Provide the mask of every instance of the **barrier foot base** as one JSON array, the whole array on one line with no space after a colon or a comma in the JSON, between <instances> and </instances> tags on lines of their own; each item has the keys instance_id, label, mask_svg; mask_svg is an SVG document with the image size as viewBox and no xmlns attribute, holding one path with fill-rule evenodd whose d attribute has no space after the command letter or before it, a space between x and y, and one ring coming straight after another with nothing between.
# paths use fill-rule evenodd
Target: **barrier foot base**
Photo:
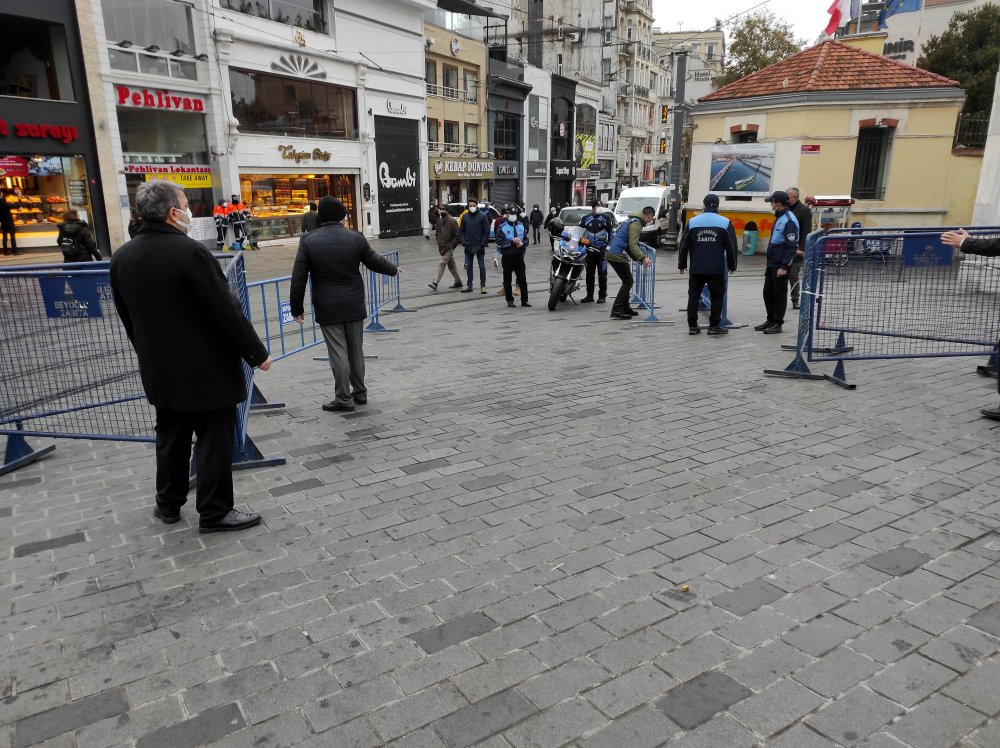
<instances>
[{"instance_id":1,"label":"barrier foot base","mask_svg":"<svg viewBox=\"0 0 1000 748\"><path fill-rule=\"evenodd\" d=\"M249 436L245 436L243 448L234 451L232 465L232 470L240 470L281 465L286 463L286 458L277 456L269 457L264 457L260 451Z\"/></svg>"},{"instance_id":2,"label":"barrier foot base","mask_svg":"<svg viewBox=\"0 0 1000 748\"><path fill-rule=\"evenodd\" d=\"M0 475L8 473L40 459L55 450L55 445L51 445L38 449L32 448L24 437L17 434L8 434L7 443L3 462L0 466Z\"/></svg>"},{"instance_id":3,"label":"barrier foot base","mask_svg":"<svg viewBox=\"0 0 1000 748\"><path fill-rule=\"evenodd\" d=\"M818 380L826 379L825 375L812 373L804 359L800 356L798 356L783 370L764 370L764 375L792 378Z\"/></svg>"},{"instance_id":4,"label":"barrier foot base","mask_svg":"<svg viewBox=\"0 0 1000 748\"><path fill-rule=\"evenodd\" d=\"M324 362L329 363L329 356L322 356L320 357L313 357L313 361L320 361ZM365 354L364 357L365 360L377 360L379 355L370 354Z\"/></svg>"},{"instance_id":5,"label":"barrier foot base","mask_svg":"<svg viewBox=\"0 0 1000 748\"><path fill-rule=\"evenodd\" d=\"M285 403L272 403L267 401L265 397L255 383L252 389L250 400L249 409L252 412L268 410L276 410L285 408Z\"/></svg>"},{"instance_id":6,"label":"barrier foot base","mask_svg":"<svg viewBox=\"0 0 1000 748\"><path fill-rule=\"evenodd\" d=\"M998 378L998 370L988 365L981 365L977 367L977 374L987 377L994 378L994 379Z\"/></svg>"},{"instance_id":7,"label":"barrier foot base","mask_svg":"<svg viewBox=\"0 0 1000 748\"><path fill-rule=\"evenodd\" d=\"M852 390L856 389L856 385L847 381L846 378L846 373L843 361L839 361L835 368L834 374L830 375L824 375L825 379L845 389Z\"/></svg>"},{"instance_id":8,"label":"barrier foot base","mask_svg":"<svg viewBox=\"0 0 1000 748\"><path fill-rule=\"evenodd\" d=\"M419 310L415 309L408 309L402 306L401 302L397 302L397 305L391 309L382 311L385 313L415 313Z\"/></svg>"},{"instance_id":9,"label":"barrier foot base","mask_svg":"<svg viewBox=\"0 0 1000 748\"><path fill-rule=\"evenodd\" d=\"M654 313L650 310L649 316L644 319L635 321L634 320L633 324L644 324L648 323L659 324L674 324L674 321L670 320L662 320L656 317Z\"/></svg>"},{"instance_id":10,"label":"barrier foot base","mask_svg":"<svg viewBox=\"0 0 1000 748\"><path fill-rule=\"evenodd\" d=\"M373 320L363 331L367 333L383 333L398 332L398 328L387 328L379 322Z\"/></svg>"},{"instance_id":11,"label":"barrier foot base","mask_svg":"<svg viewBox=\"0 0 1000 748\"><path fill-rule=\"evenodd\" d=\"M837 355L851 352L854 350L853 346L843 346L845 347L825 348L813 348L812 351L815 354L830 355ZM796 351L798 347L797 345L791 345L785 344L781 346L782 350Z\"/></svg>"},{"instance_id":12,"label":"barrier foot base","mask_svg":"<svg viewBox=\"0 0 1000 748\"><path fill-rule=\"evenodd\" d=\"M748 327L748 323L737 324L727 319L723 319L720 324L721 327L732 330L736 329L740 329Z\"/></svg>"}]
</instances>

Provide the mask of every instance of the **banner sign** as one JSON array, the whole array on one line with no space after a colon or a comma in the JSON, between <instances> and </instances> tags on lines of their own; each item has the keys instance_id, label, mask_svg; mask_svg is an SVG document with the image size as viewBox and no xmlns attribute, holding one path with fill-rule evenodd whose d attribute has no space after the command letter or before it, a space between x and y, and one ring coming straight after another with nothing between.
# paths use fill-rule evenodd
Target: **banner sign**
<instances>
[{"instance_id":1,"label":"banner sign","mask_svg":"<svg viewBox=\"0 0 1000 748\"><path fill-rule=\"evenodd\" d=\"M72 318L103 317L100 302L102 291L101 287L108 285L106 281L102 282L100 276L58 277L39 277L38 281L47 317L68 319Z\"/></svg>"},{"instance_id":2,"label":"banner sign","mask_svg":"<svg viewBox=\"0 0 1000 748\"><path fill-rule=\"evenodd\" d=\"M747 143L745 144L713 144L709 190L714 193L721 194L757 196L767 196L772 192L771 179L774 166L775 143Z\"/></svg>"},{"instance_id":3,"label":"banner sign","mask_svg":"<svg viewBox=\"0 0 1000 748\"><path fill-rule=\"evenodd\" d=\"M418 121L375 116L375 132L377 175L377 194L379 217L380 236L415 234L421 231L422 214L420 196L420 169Z\"/></svg>"}]
</instances>

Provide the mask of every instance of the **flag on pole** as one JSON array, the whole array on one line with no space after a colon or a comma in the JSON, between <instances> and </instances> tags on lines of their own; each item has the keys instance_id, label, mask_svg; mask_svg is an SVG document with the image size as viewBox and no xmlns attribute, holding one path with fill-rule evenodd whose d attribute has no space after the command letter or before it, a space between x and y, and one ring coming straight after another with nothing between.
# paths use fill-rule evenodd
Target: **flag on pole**
<instances>
[{"instance_id":1,"label":"flag on pole","mask_svg":"<svg viewBox=\"0 0 1000 748\"><path fill-rule=\"evenodd\" d=\"M826 35L833 36L835 32L851 18L852 0L834 0L828 10L831 17L829 22L825 30Z\"/></svg>"}]
</instances>

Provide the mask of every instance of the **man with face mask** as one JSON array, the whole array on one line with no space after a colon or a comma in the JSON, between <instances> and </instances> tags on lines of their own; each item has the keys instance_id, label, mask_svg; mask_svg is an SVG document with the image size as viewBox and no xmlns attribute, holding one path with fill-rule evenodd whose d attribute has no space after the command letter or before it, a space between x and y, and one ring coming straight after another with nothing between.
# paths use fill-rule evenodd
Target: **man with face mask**
<instances>
[{"instance_id":1,"label":"man with face mask","mask_svg":"<svg viewBox=\"0 0 1000 748\"><path fill-rule=\"evenodd\" d=\"M227 251L226 238L227 230L229 225L228 214L228 204L224 199L220 199L214 209L213 216L217 231L217 251Z\"/></svg>"},{"instance_id":2,"label":"man with face mask","mask_svg":"<svg viewBox=\"0 0 1000 748\"><path fill-rule=\"evenodd\" d=\"M197 436L195 450L198 472L196 506L201 532L238 531L261 523L260 515L235 510L231 467L236 425L236 406L248 397L240 359L267 372L272 360L230 289L216 259L200 243L186 236L192 219L184 191L172 182L156 180L140 185L135 203L143 223L138 234L111 256L110 278L113 300L128 337L136 352L145 395L156 411L156 505L153 516L166 524L177 523L188 493L192 434Z\"/></svg>"},{"instance_id":3,"label":"man with face mask","mask_svg":"<svg viewBox=\"0 0 1000 748\"><path fill-rule=\"evenodd\" d=\"M549 230L551 222L559 216L559 209L555 206L550 206L549 214L545 219L543 225L543 229ZM554 252L555 236L550 232L549 236L550 242L550 251Z\"/></svg>"},{"instance_id":4,"label":"man with face mask","mask_svg":"<svg viewBox=\"0 0 1000 748\"><path fill-rule=\"evenodd\" d=\"M789 208L789 195L783 191L775 191L765 200L771 203L776 217L767 248L767 261L763 294L767 317L766 321L754 328L766 334L776 334L781 333L788 300L788 279L790 267L799 248L799 227L796 217Z\"/></svg>"},{"instance_id":5,"label":"man with face mask","mask_svg":"<svg viewBox=\"0 0 1000 748\"><path fill-rule=\"evenodd\" d=\"M540 240L540 232L545 216L540 209L538 204L534 204L531 212L529 215L529 221L532 228L533 242L537 244Z\"/></svg>"},{"instance_id":6,"label":"man with face mask","mask_svg":"<svg viewBox=\"0 0 1000 748\"><path fill-rule=\"evenodd\" d=\"M615 228L614 215L607 211L603 211L600 200L594 199L591 203L592 211L581 218L579 225L587 230L586 238L591 242L586 255L586 295L580 303L590 303L594 301L595 273L598 281L598 296L597 303L605 303L607 294L607 263L605 259L606 243L603 247L601 243L603 235L609 237L613 235Z\"/></svg>"},{"instance_id":7,"label":"man with face mask","mask_svg":"<svg viewBox=\"0 0 1000 748\"><path fill-rule=\"evenodd\" d=\"M467 287L461 291L470 294L473 289L473 261L478 260L480 275L480 289L482 294L487 294L486 281L485 250L490 236L489 220L484 211L479 210L477 200L473 198L468 201L468 209L460 216L459 239L465 250L465 267L467 274Z\"/></svg>"},{"instance_id":8,"label":"man with face mask","mask_svg":"<svg viewBox=\"0 0 1000 748\"><path fill-rule=\"evenodd\" d=\"M657 211L651 206L645 206L641 212L633 213L618 228L606 252L606 258L621 280L621 285L610 314L611 319L629 320L638 314L631 309L630 295L634 280L631 271L630 260L641 261L644 266L649 267L652 263L639 246L642 225L652 225Z\"/></svg>"},{"instance_id":9,"label":"man with face mask","mask_svg":"<svg viewBox=\"0 0 1000 748\"><path fill-rule=\"evenodd\" d=\"M504 221L498 228L496 232L497 251L502 255L503 279L503 285L508 307L515 307L514 296L512 288L512 275L516 274L518 285L520 289L521 307L529 307L525 265L524 258L526 250L527 240L526 230L521 220L516 205L509 208Z\"/></svg>"}]
</instances>

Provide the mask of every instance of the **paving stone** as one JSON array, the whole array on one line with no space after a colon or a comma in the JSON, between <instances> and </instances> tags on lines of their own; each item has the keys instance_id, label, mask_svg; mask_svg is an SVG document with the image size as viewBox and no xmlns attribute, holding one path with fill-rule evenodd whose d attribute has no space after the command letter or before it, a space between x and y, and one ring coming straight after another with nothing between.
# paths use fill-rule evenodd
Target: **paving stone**
<instances>
[{"instance_id":1,"label":"paving stone","mask_svg":"<svg viewBox=\"0 0 1000 748\"><path fill-rule=\"evenodd\" d=\"M712 605L703 604L695 606L672 617L655 627L657 631L665 634L675 641L682 643L695 639L702 634L716 629L732 621L732 615L725 611Z\"/></svg>"},{"instance_id":2,"label":"paving stone","mask_svg":"<svg viewBox=\"0 0 1000 748\"><path fill-rule=\"evenodd\" d=\"M781 639L797 648L814 656L818 657L843 643L847 640L855 637L862 633L864 629L834 615L825 615L817 618L804 625L783 634Z\"/></svg>"},{"instance_id":3,"label":"paving stone","mask_svg":"<svg viewBox=\"0 0 1000 748\"><path fill-rule=\"evenodd\" d=\"M574 627L528 647L528 651L547 665L551 667L591 651L612 640L612 636L591 622L585 622Z\"/></svg>"},{"instance_id":4,"label":"paving stone","mask_svg":"<svg viewBox=\"0 0 1000 748\"><path fill-rule=\"evenodd\" d=\"M764 608L747 615L718 629L718 633L738 645L747 648L754 647L774 638L796 625L795 621L769 608Z\"/></svg>"},{"instance_id":5,"label":"paving stone","mask_svg":"<svg viewBox=\"0 0 1000 748\"><path fill-rule=\"evenodd\" d=\"M1000 601L989 606L973 616L968 620L967 625L973 627L990 634L1000 637Z\"/></svg>"},{"instance_id":6,"label":"paving stone","mask_svg":"<svg viewBox=\"0 0 1000 748\"><path fill-rule=\"evenodd\" d=\"M597 595L587 593L565 603L556 606L538 614L538 618L556 631L564 631L586 621L593 619L612 610L615 607Z\"/></svg>"},{"instance_id":7,"label":"paving stone","mask_svg":"<svg viewBox=\"0 0 1000 748\"><path fill-rule=\"evenodd\" d=\"M594 707L582 698L564 702L545 711L506 731L504 735L515 748L540 748L562 745L605 724L606 720Z\"/></svg>"},{"instance_id":8,"label":"paving stone","mask_svg":"<svg viewBox=\"0 0 1000 748\"><path fill-rule=\"evenodd\" d=\"M14 724L14 744L18 748L40 742L77 729L109 717L121 714L126 710L122 689L114 688L63 705L47 711L17 720Z\"/></svg>"},{"instance_id":9,"label":"paving stone","mask_svg":"<svg viewBox=\"0 0 1000 748\"><path fill-rule=\"evenodd\" d=\"M874 590L851 602L836 609L837 615L865 628L872 627L889 619L909 607L904 601L878 590Z\"/></svg>"},{"instance_id":10,"label":"paving stone","mask_svg":"<svg viewBox=\"0 0 1000 748\"><path fill-rule=\"evenodd\" d=\"M779 588L762 580L756 580L731 591L717 595L710 599L712 603L736 615L741 616L755 610L784 596L785 592Z\"/></svg>"},{"instance_id":11,"label":"paving stone","mask_svg":"<svg viewBox=\"0 0 1000 748\"><path fill-rule=\"evenodd\" d=\"M934 635L938 635L958 624L966 620L975 612L974 608L942 596L931 599L899 614L900 619Z\"/></svg>"},{"instance_id":12,"label":"paving stone","mask_svg":"<svg viewBox=\"0 0 1000 748\"><path fill-rule=\"evenodd\" d=\"M482 664L482 658L468 646L454 646L415 662L394 670L391 675L395 681L406 694L412 694L447 678Z\"/></svg>"},{"instance_id":13,"label":"paving stone","mask_svg":"<svg viewBox=\"0 0 1000 748\"><path fill-rule=\"evenodd\" d=\"M793 674L794 679L826 697L834 697L866 679L881 669L881 665L849 648L842 646L825 655L817 661Z\"/></svg>"},{"instance_id":14,"label":"paving stone","mask_svg":"<svg viewBox=\"0 0 1000 748\"><path fill-rule=\"evenodd\" d=\"M16 545L13 550L13 554L14 558L19 558L39 553L44 551L63 547L87 541L86 540L85 532L79 531L74 533Z\"/></svg>"},{"instance_id":15,"label":"paving stone","mask_svg":"<svg viewBox=\"0 0 1000 748\"><path fill-rule=\"evenodd\" d=\"M431 654L474 637L484 634L496 628L496 624L480 612L473 612L431 628L416 632L409 635L426 653Z\"/></svg>"},{"instance_id":16,"label":"paving stone","mask_svg":"<svg viewBox=\"0 0 1000 748\"><path fill-rule=\"evenodd\" d=\"M840 698L821 711L807 718L806 724L839 744L855 744L891 722L894 718L904 712L903 708L862 686L857 686L846 693Z\"/></svg>"},{"instance_id":17,"label":"paving stone","mask_svg":"<svg viewBox=\"0 0 1000 748\"><path fill-rule=\"evenodd\" d=\"M810 662L809 656L779 640L771 642L761 647L757 647L744 657L726 662L723 669L743 684L755 690L760 690L779 680L788 674L801 668Z\"/></svg>"},{"instance_id":18,"label":"paving stone","mask_svg":"<svg viewBox=\"0 0 1000 748\"><path fill-rule=\"evenodd\" d=\"M966 735L972 732L986 720L984 716L946 696L936 694L919 704L888 729L889 733L915 748L934 748L953 745Z\"/></svg>"},{"instance_id":19,"label":"paving stone","mask_svg":"<svg viewBox=\"0 0 1000 748\"><path fill-rule=\"evenodd\" d=\"M665 737L677 731L678 727L656 708L645 707L618 719L579 742L580 748L607 748L611 745L632 748L654 748L663 744Z\"/></svg>"},{"instance_id":20,"label":"paving stone","mask_svg":"<svg viewBox=\"0 0 1000 748\"><path fill-rule=\"evenodd\" d=\"M927 633L914 627L896 620L891 620L859 635L851 644L851 648L883 663L890 663L909 653L924 644L931 636Z\"/></svg>"},{"instance_id":21,"label":"paving stone","mask_svg":"<svg viewBox=\"0 0 1000 748\"><path fill-rule=\"evenodd\" d=\"M553 631L536 618L531 617L509 625L503 626L489 633L473 639L468 642L486 661L493 660L517 649L521 649L552 635Z\"/></svg>"},{"instance_id":22,"label":"paving stone","mask_svg":"<svg viewBox=\"0 0 1000 748\"><path fill-rule=\"evenodd\" d=\"M506 690L463 708L437 721L432 727L450 748L464 748L478 743L522 721L536 713L535 708L514 690Z\"/></svg>"},{"instance_id":23,"label":"paving stone","mask_svg":"<svg viewBox=\"0 0 1000 748\"><path fill-rule=\"evenodd\" d=\"M942 689L943 693L963 704L973 708L989 716L996 716L1000 711L1000 689L996 688L1000 680L1000 663L994 660L988 660L981 663Z\"/></svg>"},{"instance_id":24,"label":"paving stone","mask_svg":"<svg viewBox=\"0 0 1000 748\"><path fill-rule=\"evenodd\" d=\"M931 559L929 554L922 553L914 549L903 546L870 557L863 562L872 568L892 576L901 576L917 568Z\"/></svg>"},{"instance_id":25,"label":"paving stone","mask_svg":"<svg viewBox=\"0 0 1000 748\"><path fill-rule=\"evenodd\" d=\"M192 718L145 735L137 740L135 748L184 748L203 745L240 730L247 725L238 705L231 703L202 713Z\"/></svg>"},{"instance_id":26,"label":"paving stone","mask_svg":"<svg viewBox=\"0 0 1000 748\"><path fill-rule=\"evenodd\" d=\"M714 670L685 683L672 691L656 703L656 707L666 714L672 721L686 729L691 729L707 721L713 716L752 695L751 691L726 674Z\"/></svg>"},{"instance_id":27,"label":"paving stone","mask_svg":"<svg viewBox=\"0 0 1000 748\"><path fill-rule=\"evenodd\" d=\"M714 634L710 633L684 644L656 659L656 664L671 676L680 681L686 681L714 668L726 661L740 656L741 650Z\"/></svg>"},{"instance_id":28,"label":"paving stone","mask_svg":"<svg viewBox=\"0 0 1000 748\"><path fill-rule=\"evenodd\" d=\"M801 535L799 539L807 543L823 548L832 548L844 543L861 534L860 531L837 522L811 531Z\"/></svg>"},{"instance_id":29,"label":"paving stone","mask_svg":"<svg viewBox=\"0 0 1000 748\"><path fill-rule=\"evenodd\" d=\"M451 679L467 699L471 702L479 701L488 696L511 687L545 670L546 666L527 651L518 650L502 658L484 664L455 676Z\"/></svg>"},{"instance_id":30,"label":"paving stone","mask_svg":"<svg viewBox=\"0 0 1000 748\"><path fill-rule=\"evenodd\" d=\"M384 705L398 700L402 695L400 689L386 676L380 676L372 680L346 687L308 704L302 710L305 717L314 732L322 732L331 728L372 712Z\"/></svg>"},{"instance_id":31,"label":"paving stone","mask_svg":"<svg viewBox=\"0 0 1000 748\"><path fill-rule=\"evenodd\" d=\"M679 683L654 665L648 663L606 682L588 692L585 697L610 718L616 718L638 706L661 696Z\"/></svg>"},{"instance_id":32,"label":"paving stone","mask_svg":"<svg viewBox=\"0 0 1000 748\"><path fill-rule=\"evenodd\" d=\"M836 748L839 744L833 742L803 725L796 725L790 729L769 739L767 743L767 748Z\"/></svg>"},{"instance_id":33,"label":"paving stone","mask_svg":"<svg viewBox=\"0 0 1000 748\"><path fill-rule=\"evenodd\" d=\"M958 672L965 672L982 660L993 654L997 649L996 639L967 626L957 626L937 638L932 640L919 649L920 653Z\"/></svg>"},{"instance_id":34,"label":"paving stone","mask_svg":"<svg viewBox=\"0 0 1000 748\"><path fill-rule=\"evenodd\" d=\"M580 693L604 681L610 677L605 670L588 658L584 657L570 661L524 681L517 686L517 691L529 699L540 709L544 709Z\"/></svg>"},{"instance_id":35,"label":"paving stone","mask_svg":"<svg viewBox=\"0 0 1000 748\"><path fill-rule=\"evenodd\" d=\"M872 678L867 683L868 687L877 692L904 706L909 707L922 700L956 677L953 671L918 654L913 654L895 663Z\"/></svg>"},{"instance_id":36,"label":"paving stone","mask_svg":"<svg viewBox=\"0 0 1000 748\"><path fill-rule=\"evenodd\" d=\"M591 653L591 657L603 667L613 674L618 674L631 669L644 662L652 660L674 648L674 643L654 629L644 629L628 636L608 643Z\"/></svg>"},{"instance_id":37,"label":"paving stone","mask_svg":"<svg viewBox=\"0 0 1000 748\"><path fill-rule=\"evenodd\" d=\"M784 679L757 694L752 695L729 708L729 713L744 725L766 738L796 722L824 703L826 699L792 680Z\"/></svg>"},{"instance_id":38,"label":"paving stone","mask_svg":"<svg viewBox=\"0 0 1000 748\"><path fill-rule=\"evenodd\" d=\"M594 622L615 636L621 637L640 629L654 624L675 614L673 610L654 598L646 598L626 605L594 619Z\"/></svg>"},{"instance_id":39,"label":"paving stone","mask_svg":"<svg viewBox=\"0 0 1000 748\"><path fill-rule=\"evenodd\" d=\"M277 498L291 494L305 491L313 488L317 488L326 485L319 479L315 477L291 483L277 486L269 491L271 496Z\"/></svg>"},{"instance_id":40,"label":"paving stone","mask_svg":"<svg viewBox=\"0 0 1000 748\"><path fill-rule=\"evenodd\" d=\"M366 715L367 720L384 740L392 740L414 731L466 706L468 703L450 683L436 685L404 699L378 709Z\"/></svg>"}]
</instances>

